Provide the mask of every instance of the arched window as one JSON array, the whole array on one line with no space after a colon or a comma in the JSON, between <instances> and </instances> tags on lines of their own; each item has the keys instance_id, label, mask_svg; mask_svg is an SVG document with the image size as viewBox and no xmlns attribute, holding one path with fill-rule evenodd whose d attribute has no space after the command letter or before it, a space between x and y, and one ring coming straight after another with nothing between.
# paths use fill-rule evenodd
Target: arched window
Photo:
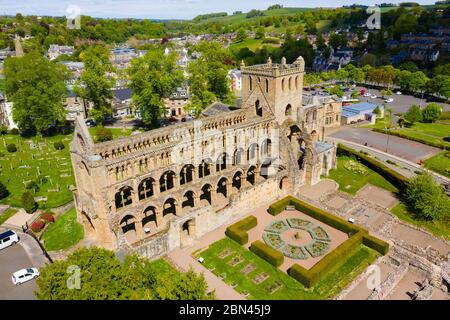
<instances>
[{"instance_id":1,"label":"arched window","mask_svg":"<svg viewBox=\"0 0 450 320\"><path fill-rule=\"evenodd\" d=\"M260 106L260 102L258 99L255 103L255 111L256 115L262 117L262 107Z\"/></svg>"},{"instance_id":2,"label":"arched window","mask_svg":"<svg viewBox=\"0 0 450 320\"><path fill-rule=\"evenodd\" d=\"M265 90L267 94L269 91L269 80L267 79L265 79Z\"/></svg>"},{"instance_id":3,"label":"arched window","mask_svg":"<svg viewBox=\"0 0 450 320\"><path fill-rule=\"evenodd\" d=\"M249 91L252 91L253 89L253 80L251 76L249 76Z\"/></svg>"},{"instance_id":4,"label":"arched window","mask_svg":"<svg viewBox=\"0 0 450 320\"><path fill-rule=\"evenodd\" d=\"M286 107L285 112L285 116L291 116L292 114L292 107L289 103Z\"/></svg>"},{"instance_id":5,"label":"arched window","mask_svg":"<svg viewBox=\"0 0 450 320\"><path fill-rule=\"evenodd\" d=\"M289 91L293 90L292 89L292 79L290 76L288 82Z\"/></svg>"},{"instance_id":6,"label":"arched window","mask_svg":"<svg viewBox=\"0 0 450 320\"><path fill-rule=\"evenodd\" d=\"M281 88L283 93L285 90L285 79L283 77L281 84Z\"/></svg>"},{"instance_id":7,"label":"arched window","mask_svg":"<svg viewBox=\"0 0 450 320\"><path fill-rule=\"evenodd\" d=\"M133 189L130 187L124 186L126 187L122 187L115 195L115 204L116 208L121 208L128 205L132 204L132 193Z\"/></svg>"}]
</instances>

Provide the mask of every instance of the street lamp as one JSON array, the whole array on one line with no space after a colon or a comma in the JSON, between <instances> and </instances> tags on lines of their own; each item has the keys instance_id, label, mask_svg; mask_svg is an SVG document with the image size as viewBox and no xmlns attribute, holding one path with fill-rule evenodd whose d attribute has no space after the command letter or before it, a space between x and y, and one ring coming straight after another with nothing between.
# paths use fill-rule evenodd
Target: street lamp
<instances>
[{"instance_id":1,"label":"street lamp","mask_svg":"<svg viewBox=\"0 0 450 320\"><path fill-rule=\"evenodd\" d=\"M391 128L385 127L385 130L389 131L388 132L387 137L386 152L387 154L388 150L389 140L390 134L389 129Z\"/></svg>"}]
</instances>

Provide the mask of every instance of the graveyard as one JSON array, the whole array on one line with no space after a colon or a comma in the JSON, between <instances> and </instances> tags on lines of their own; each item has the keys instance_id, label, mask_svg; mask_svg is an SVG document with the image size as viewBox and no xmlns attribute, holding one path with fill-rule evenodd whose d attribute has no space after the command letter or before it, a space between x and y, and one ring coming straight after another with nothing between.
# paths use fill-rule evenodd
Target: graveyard
<instances>
[{"instance_id":1,"label":"graveyard","mask_svg":"<svg viewBox=\"0 0 450 320\"><path fill-rule=\"evenodd\" d=\"M8 134L0 136L0 181L6 186L10 193L9 196L1 200L0 203L10 205L14 207L22 207L21 200L22 193L29 190L33 195L40 208L53 208L61 206L73 200L71 188L75 183L70 159L69 144L72 139L72 134L64 135L58 135L47 137L38 136L32 137L24 137L17 135ZM17 148L17 152L8 152L7 145L15 144ZM55 149L54 142L61 142L65 145L62 150Z\"/></svg>"}]
</instances>

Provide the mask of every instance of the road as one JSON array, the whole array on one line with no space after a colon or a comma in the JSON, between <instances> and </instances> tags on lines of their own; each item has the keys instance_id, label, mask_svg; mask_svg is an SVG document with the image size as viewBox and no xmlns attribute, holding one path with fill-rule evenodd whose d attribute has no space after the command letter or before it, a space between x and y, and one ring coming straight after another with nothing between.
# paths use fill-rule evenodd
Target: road
<instances>
[{"instance_id":1,"label":"road","mask_svg":"<svg viewBox=\"0 0 450 320\"><path fill-rule=\"evenodd\" d=\"M331 134L329 138L336 138L356 143L364 146L367 142L367 146L372 147L379 150L407 160L414 163L418 163L441 152L442 150L413 141L397 137L375 132L368 128L361 128L346 126Z\"/></svg>"},{"instance_id":2,"label":"road","mask_svg":"<svg viewBox=\"0 0 450 320\"><path fill-rule=\"evenodd\" d=\"M11 282L11 274L23 268L32 267L41 268L47 261L37 243L28 235L21 232L18 232L20 239L19 243L4 249L0 251L0 300L29 300L36 299L34 292L37 288L35 279L21 285L16 286ZM6 231L3 228L0 232Z\"/></svg>"}]
</instances>

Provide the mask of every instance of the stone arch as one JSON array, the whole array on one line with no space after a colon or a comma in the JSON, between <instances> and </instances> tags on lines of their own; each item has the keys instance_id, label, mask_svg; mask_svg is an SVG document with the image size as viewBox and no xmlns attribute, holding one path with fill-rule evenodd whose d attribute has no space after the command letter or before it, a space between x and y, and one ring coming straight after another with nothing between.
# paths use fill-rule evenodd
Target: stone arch
<instances>
[{"instance_id":1,"label":"stone arch","mask_svg":"<svg viewBox=\"0 0 450 320\"><path fill-rule=\"evenodd\" d=\"M272 162L269 158L262 163L260 171L260 176L266 179L268 179L271 169Z\"/></svg>"},{"instance_id":2,"label":"stone arch","mask_svg":"<svg viewBox=\"0 0 450 320\"><path fill-rule=\"evenodd\" d=\"M292 114L292 108L291 104L288 104L286 107L285 112L285 116L291 116Z\"/></svg>"},{"instance_id":3,"label":"stone arch","mask_svg":"<svg viewBox=\"0 0 450 320\"><path fill-rule=\"evenodd\" d=\"M234 165L239 165L243 164L244 160L244 149L240 148L236 150L235 149L234 156Z\"/></svg>"},{"instance_id":4,"label":"stone arch","mask_svg":"<svg viewBox=\"0 0 450 320\"><path fill-rule=\"evenodd\" d=\"M259 100L256 100L255 105L255 114L260 117L264 116L263 115L262 107L261 104Z\"/></svg>"},{"instance_id":5,"label":"stone arch","mask_svg":"<svg viewBox=\"0 0 450 320\"><path fill-rule=\"evenodd\" d=\"M150 197L154 195L153 184L154 186L155 181L154 179L150 177L145 179L139 184L138 189L139 200L143 200Z\"/></svg>"},{"instance_id":6,"label":"stone arch","mask_svg":"<svg viewBox=\"0 0 450 320\"><path fill-rule=\"evenodd\" d=\"M184 166L183 167L180 171L180 185L182 185L188 183L192 181L194 177L195 168L192 164L188 164Z\"/></svg>"},{"instance_id":7,"label":"stone arch","mask_svg":"<svg viewBox=\"0 0 450 320\"><path fill-rule=\"evenodd\" d=\"M177 212L177 205L178 203L176 199L172 198L169 198L164 202L163 207L163 217L170 215L176 216L180 212Z\"/></svg>"},{"instance_id":8,"label":"stone arch","mask_svg":"<svg viewBox=\"0 0 450 320\"><path fill-rule=\"evenodd\" d=\"M149 228L151 231L156 229L158 226L157 215L157 211L156 207L152 206L150 206L145 209L143 213L142 226L144 228Z\"/></svg>"},{"instance_id":9,"label":"stone arch","mask_svg":"<svg viewBox=\"0 0 450 320\"><path fill-rule=\"evenodd\" d=\"M252 185L255 185L256 181L256 175L255 170L256 172L256 167L251 165L247 171L246 177L246 181Z\"/></svg>"},{"instance_id":10,"label":"stone arch","mask_svg":"<svg viewBox=\"0 0 450 320\"><path fill-rule=\"evenodd\" d=\"M280 180L279 187L280 190L285 190L289 189L290 185L290 182L288 177L286 176L284 177Z\"/></svg>"},{"instance_id":11,"label":"stone arch","mask_svg":"<svg viewBox=\"0 0 450 320\"><path fill-rule=\"evenodd\" d=\"M195 207L196 203L195 202L196 198L196 194L193 191L189 190L183 195L181 207L183 208L187 207L191 207L191 208Z\"/></svg>"},{"instance_id":12,"label":"stone arch","mask_svg":"<svg viewBox=\"0 0 450 320\"><path fill-rule=\"evenodd\" d=\"M132 187L128 186L124 186L118 190L115 195L115 203L116 209L118 209L132 204L132 195L133 191Z\"/></svg>"},{"instance_id":13,"label":"stone arch","mask_svg":"<svg viewBox=\"0 0 450 320\"><path fill-rule=\"evenodd\" d=\"M272 152L272 144L271 139L266 139L262 142L261 147L261 156L264 157L270 157Z\"/></svg>"},{"instance_id":14,"label":"stone arch","mask_svg":"<svg viewBox=\"0 0 450 320\"><path fill-rule=\"evenodd\" d=\"M219 172L226 169L228 164L230 164L229 158L227 153L222 153L218 158L216 164L216 172Z\"/></svg>"},{"instance_id":15,"label":"stone arch","mask_svg":"<svg viewBox=\"0 0 450 320\"><path fill-rule=\"evenodd\" d=\"M165 171L161 176L159 180L160 188L160 192L164 192L174 188L174 183L175 173L172 171Z\"/></svg>"},{"instance_id":16,"label":"stone arch","mask_svg":"<svg viewBox=\"0 0 450 320\"><path fill-rule=\"evenodd\" d=\"M314 142L318 141L319 137L319 135L316 130L313 130L310 135L311 135L311 138L313 142Z\"/></svg>"},{"instance_id":17,"label":"stone arch","mask_svg":"<svg viewBox=\"0 0 450 320\"><path fill-rule=\"evenodd\" d=\"M126 214L120 221L120 227L122 232L126 239L129 243L133 242L137 239L136 220L135 216L131 214Z\"/></svg>"},{"instance_id":18,"label":"stone arch","mask_svg":"<svg viewBox=\"0 0 450 320\"><path fill-rule=\"evenodd\" d=\"M232 188L233 188L238 191L242 188L242 180L243 172L241 171L237 171L234 175L232 179Z\"/></svg>"},{"instance_id":19,"label":"stone arch","mask_svg":"<svg viewBox=\"0 0 450 320\"><path fill-rule=\"evenodd\" d=\"M226 198L227 198L229 194L228 185L228 178L224 177L221 177L217 183L217 187L216 192L218 195L221 194Z\"/></svg>"},{"instance_id":20,"label":"stone arch","mask_svg":"<svg viewBox=\"0 0 450 320\"><path fill-rule=\"evenodd\" d=\"M210 166L212 162L208 157L208 159L202 160L198 167L198 177L201 178L211 175Z\"/></svg>"},{"instance_id":21,"label":"stone arch","mask_svg":"<svg viewBox=\"0 0 450 320\"><path fill-rule=\"evenodd\" d=\"M252 143L247 150L247 161L253 160L256 159L258 151L258 144L256 143Z\"/></svg>"},{"instance_id":22,"label":"stone arch","mask_svg":"<svg viewBox=\"0 0 450 320\"><path fill-rule=\"evenodd\" d=\"M209 184L205 184L201 189L202 194L200 196L200 200L206 200L211 206L212 202L212 186Z\"/></svg>"}]
</instances>

